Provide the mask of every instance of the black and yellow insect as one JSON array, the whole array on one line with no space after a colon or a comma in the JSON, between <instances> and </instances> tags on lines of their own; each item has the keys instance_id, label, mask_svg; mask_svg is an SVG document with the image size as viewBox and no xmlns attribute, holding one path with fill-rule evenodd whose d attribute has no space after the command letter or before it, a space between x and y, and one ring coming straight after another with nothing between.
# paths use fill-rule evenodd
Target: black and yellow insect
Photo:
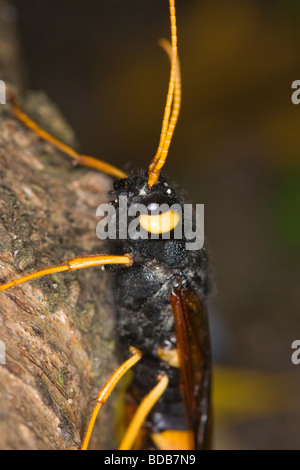
<instances>
[{"instance_id":1,"label":"black and yellow insect","mask_svg":"<svg viewBox=\"0 0 300 470\"><path fill-rule=\"evenodd\" d=\"M210 287L206 249L187 250L185 235L180 239L172 236L179 220L176 212L156 213L157 208L164 203L170 206L176 204L183 208L184 199L161 172L166 159L179 112L181 99L181 86L179 62L177 54L177 37L175 1L169 0L171 28L171 45L167 42L162 43L170 58L171 66L169 86L158 150L147 171L129 175L111 165L90 157L79 154L38 127L21 109L15 97L11 95L12 112L28 127L81 164L103 171L117 178L112 195L112 202L119 218L120 198L126 196L129 205L142 204L150 211L139 216L139 224L150 235L157 234L156 238L131 238L129 234L125 238L111 241L111 255L96 255L73 259L61 265L26 275L0 286L1 291L35 278L48 274L106 264L112 278L117 316L117 329L120 342L125 358L130 356L117 370L101 390L81 448L86 450L97 414L116 383L128 369L133 368L133 380L128 391L134 411L132 420L120 445L120 449L140 448L177 449L200 449L209 447L210 433L210 346L206 302ZM164 234L170 232L171 236L165 239Z\"/></svg>"}]
</instances>

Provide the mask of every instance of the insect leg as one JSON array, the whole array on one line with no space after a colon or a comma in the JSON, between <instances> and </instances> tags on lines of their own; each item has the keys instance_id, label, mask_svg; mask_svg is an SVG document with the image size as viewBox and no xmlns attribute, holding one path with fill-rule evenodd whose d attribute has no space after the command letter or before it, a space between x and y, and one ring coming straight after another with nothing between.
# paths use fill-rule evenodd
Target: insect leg
<instances>
[{"instance_id":1,"label":"insect leg","mask_svg":"<svg viewBox=\"0 0 300 470\"><path fill-rule=\"evenodd\" d=\"M121 170L114 166L103 161L97 159L93 157L80 154L70 147L54 137L45 131L36 124L28 115L24 113L20 106L16 98L12 93L8 97L12 105L12 111L15 116L21 121L30 129L34 132L42 139L49 142L63 152L68 155L79 164L93 168L113 176L117 178L126 178L127 174Z\"/></svg>"},{"instance_id":2,"label":"insect leg","mask_svg":"<svg viewBox=\"0 0 300 470\"><path fill-rule=\"evenodd\" d=\"M14 279L11 281L0 286L0 291L3 291L9 288L19 284L23 283L32 279L38 278L48 274L56 273L65 271L69 271L86 268L94 266L109 264L123 264L129 266L133 265L133 259L131 255L127 254L122 256L106 255L99 255L87 256L73 259L65 262L61 265L34 272L30 274Z\"/></svg>"},{"instance_id":3,"label":"insect leg","mask_svg":"<svg viewBox=\"0 0 300 470\"><path fill-rule=\"evenodd\" d=\"M111 393L114 388L118 382L126 372L134 366L142 357L142 353L137 349L132 346L131 345L129 349L132 354L132 356L119 367L113 374L102 388L101 388L97 397L97 402L90 419L84 439L81 450L87 450L89 443L91 435L97 416L102 405L104 405Z\"/></svg>"},{"instance_id":4,"label":"insect leg","mask_svg":"<svg viewBox=\"0 0 300 470\"><path fill-rule=\"evenodd\" d=\"M169 380L167 375L159 375L158 378L159 382L144 398L140 404L122 440L118 450L130 450L132 447L145 420L147 416L160 397L164 392L168 386Z\"/></svg>"}]
</instances>

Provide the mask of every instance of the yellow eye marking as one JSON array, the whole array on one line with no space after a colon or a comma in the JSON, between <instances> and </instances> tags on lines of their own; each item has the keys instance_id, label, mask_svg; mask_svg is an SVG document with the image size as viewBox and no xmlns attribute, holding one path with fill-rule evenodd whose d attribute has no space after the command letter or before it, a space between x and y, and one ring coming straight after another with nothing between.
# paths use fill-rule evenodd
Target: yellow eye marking
<instances>
[{"instance_id":1,"label":"yellow eye marking","mask_svg":"<svg viewBox=\"0 0 300 470\"><path fill-rule=\"evenodd\" d=\"M152 215L140 214L139 220L141 227L145 230L150 233L157 234L162 234L170 231L174 229L180 221L180 217L178 213L174 211L168 211L161 214Z\"/></svg>"},{"instance_id":2,"label":"yellow eye marking","mask_svg":"<svg viewBox=\"0 0 300 470\"><path fill-rule=\"evenodd\" d=\"M167 350L162 348L163 347L158 347L157 352L157 353L160 358L161 359L172 367L177 368L179 368L180 364L179 363L179 359L178 350L176 349Z\"/></svg>"}]
</instances>

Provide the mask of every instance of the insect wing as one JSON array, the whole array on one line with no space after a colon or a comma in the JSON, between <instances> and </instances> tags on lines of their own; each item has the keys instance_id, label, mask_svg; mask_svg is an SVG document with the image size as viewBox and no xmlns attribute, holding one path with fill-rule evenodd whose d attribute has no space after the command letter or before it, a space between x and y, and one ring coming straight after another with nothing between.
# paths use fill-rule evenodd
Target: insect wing
<instances>
[{"instance_id":1,"label":"insect wing","mask_svg":"<svg viewBox=\"0 0 300 470\"><path fill-rule=\"evenodd\" d=\"M178 287L171 295L171 303L175 321L176 328L177 348L179 353L181 378L185 402L186 404L188 425L193 429L195 437L195 447L198 449L209 448L210 442L210 392L211 370L211 361L210 344L207 311L206 307L196 294L188 288L182 288Z\"/></svg>"}]
</instances>

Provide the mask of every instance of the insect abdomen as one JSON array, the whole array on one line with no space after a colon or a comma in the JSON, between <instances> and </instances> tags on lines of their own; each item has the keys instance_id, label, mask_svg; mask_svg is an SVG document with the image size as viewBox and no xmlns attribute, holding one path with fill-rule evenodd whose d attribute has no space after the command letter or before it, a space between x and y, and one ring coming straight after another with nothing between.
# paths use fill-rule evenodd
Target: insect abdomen
<instances>
[{"instance_id":1,"label":"insect abdomen","mask_svg":"<svg viewBox=\"0 0 300 470\"><path fill-rule=\"evenodd\" d=\"M172 366L167 359L163 360L160 356L159 350L176 348L175 326L174 319L170 303L171 281L172 272L162 274L158 269L151 270L139 265L135 265L129 270L121 270L114 273L116 287L117 325L118 333L124 354L128 354L128 345L133 345L142 351L144 358L134 367L134 375L130 390L134 398L138 402L156 385L158 374L165 372L169 378L169 386L152 411L147 420L147 427L150 433L159 433L169 430L185 430L187 426L186 419L186 413L181 390L178 363Z\"/></svg>"}]
</instances>

